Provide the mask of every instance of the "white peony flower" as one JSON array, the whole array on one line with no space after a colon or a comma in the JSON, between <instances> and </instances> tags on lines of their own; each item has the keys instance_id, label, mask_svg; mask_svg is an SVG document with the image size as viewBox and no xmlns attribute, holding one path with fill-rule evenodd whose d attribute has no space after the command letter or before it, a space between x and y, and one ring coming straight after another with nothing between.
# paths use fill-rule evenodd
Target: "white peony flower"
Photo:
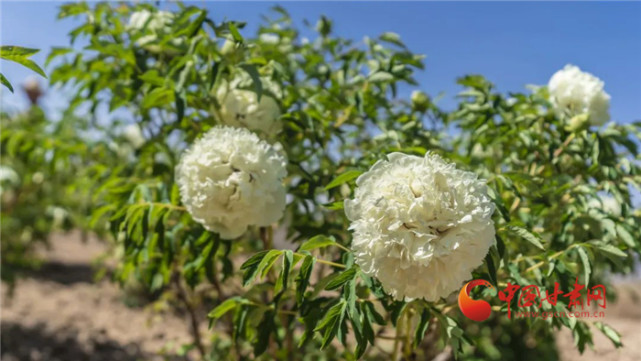
<instances>
[{"instance_id":1,"label":"white peony flower","mask_svg":"<svg viewBox=\"0 0 641 361\"><path fill-rule=\"evenodd\" d=\"M262 140L255 134L246 129L223 126L216 126L195 142L182 156L176 170L176 178L183 204L195 220L211 231L219 233L223 239L232 239L241 236L250 225L265 226L278 221L284 214L286 190L282 182L287 173L286 168L287 162L285 156L279 153L280 144L273 146Z\"/></svg>"},{"instance_id":2,"label":"white peony flower","mask_svg":"<svg viewBox=\"0 0 641 361\"><path fill-rule=\"evenodd\" d=\"M124 128L123 133L124 138L136 149L140 148L145 142L145 139L140 128L137 124L130 124Z\"/></svg>"},{"instance_id":3,"label":"white peony flower","mask_svg":"<svg viewBox=\"0 0 641 361\"><path fill-rule=\"evenodd\" d=\"M259 103L256 91L255 92L244 87L251 87L251 83L242 80L232 81L230 85L224 84L218 89L217 96L219 102L221 106L220 111L221 120L224 124L235 127L244 127L254 131L260 132L269 137L274 135L281 131L282 127L282 123L280 120L281 111L277 102L273 96L279 96L280 90L273 84L263 79L263 92Z\"/></svg>"},{"instance_id":4,"label":"white peony flower","mask_svg":"<svg viewBox=\"0 0 641 361\"><path fill-rule=\"evenodd\" d=\"M473 173L456 169L455 165L447 163L437 155L427 153L424 158L400 153L390 153L387 160L380 160L357 179L354 199L345 201L345 212L351 222L350 229L354 231L352 245L356 262L366 274L378 278L384 289L397 300L423 298L429 301L435 301L460 288L463 282L471 278L471 272L480 265L494 241L495 229L491 217L494 211L494 205L488 196L486 184Z\"/></svg>"},{"instance_id":5,"label":"white peony flower","mask_svg":"<svg viewBox=\"0 0 641 361\"><path fill-rule=\"evenodd\" d=\"M604 83L598 78L589 73L581 71L577 66L567 64L563 69L556 72L549 81L548 88L550 95L550 99L555 110L559 114L570 113L568 115L589 114L591 125L601 125L610 119L609 111L610 101L610 97L604 90Z\"/></svg>"}]
</instances>

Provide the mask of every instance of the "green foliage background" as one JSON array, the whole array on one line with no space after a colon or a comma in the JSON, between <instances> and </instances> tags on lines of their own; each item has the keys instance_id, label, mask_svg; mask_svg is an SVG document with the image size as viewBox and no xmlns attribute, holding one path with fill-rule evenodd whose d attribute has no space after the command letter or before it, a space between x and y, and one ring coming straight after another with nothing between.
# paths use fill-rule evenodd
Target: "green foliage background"
<instances>
[{"instance_id":1,"label":"green foliage background","mask_svg":"<svg viewBox=\"0 0 641 361\"><path fill-rule=\"evenodd\" d=\"M351 237L341 203L352 191L356 177L393 150L421 156L430 150L487 180L495 205L496 243L473 277L488 279L501 290L509 282L553 291L555 282L569 292L577 277L582 284L609 284L609 275L630 273L640 249L639 211L632 208L630 188L641 185L638 147L641 123L611 124L600 128L569 127L570 117L554 115L544 86L527 93L500 94L482 75L461 76L457 110L442 111L428 95L413 101L398 96L399 87L418 86L412 75L424 67L423 57L411 52L394 32L359 42L333 34L331 20L322 17L316 25L317 36L304 43L287 11L277 7L254 35L246 34L240 21L213 22L202 8L180 5L170 26L160 30L132 30L126 26L132 11L159 11L150 4L75 3L62 6L58 18L79 17L85 21L70 33L71 47L53 49L49 59L55 67L48 76L52 85L62 84L75 94L61 123L52 123L36 108L23 115L2 115L2 165L10 166L21 176L10 200L3 183L2 208L2 278L34 260L28 256L34 242L45 240L54 222L42 212L48 205L64 207L71 217L62 225L96 232L112 242L120 260L114 278L125 284L133 279L150 292L168 294L195 319L198 307L210 307L211 333L201 336L195 327L192 347L204 359L425 359L443 352L465 359L555 359L553 329L570 328L580 351L590 344L595 327L619 345L619 336L606 325L574 319L506 319L507 304L496 304L492 317L483 323L468 321L457 309L455 295L436 303L395 301L383 293L379 283L361 273L349 248ZM253 91L262 94L261 76L281 85L284 94L280 103L284 128L277 138L289 156L287 187L291 199L280 227L297 250L273 249L275 227L252 229L236 241L222 240L192 220L181 204L173 174L180 153L201 134L219 123L215 93L221 83L241 74L253 78ZM147 142L139 149L129 147L118 131L118 124L104 128L94 120L103 108L128 111L142 129ZM613 197L621 206L620 215L598 206L604 197ZM73 116L80 106L89 109L89 121ZM35 186L32 179L37 171L47 180ZM87 47L74 46L77 37L87 40ZM267 41L260 34L276 34L278 41ZM391 343L391 352L377 345ZM566 308L561 298L556 310Z\"/></svg>"}]
</instances>

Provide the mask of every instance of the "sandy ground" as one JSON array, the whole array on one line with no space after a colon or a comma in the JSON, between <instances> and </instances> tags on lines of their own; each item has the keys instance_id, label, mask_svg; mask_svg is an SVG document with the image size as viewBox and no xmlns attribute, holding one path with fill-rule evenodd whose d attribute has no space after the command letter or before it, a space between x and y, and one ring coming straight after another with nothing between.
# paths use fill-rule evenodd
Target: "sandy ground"
<instances>
[{"instance_id":1,"label":"sandy ground","mask_svg":"<svg viewBox=\"0 0 641 361\"><path fill-rule=\"evenodd\" d=\"M7 288L2 284L1 341L1 355L3 361L28 360L32 361L49 360L123 360L185 360L177 354L177 349L190 340L187 324L177 314L159 314L143 308L132 308L125 305L122 291L109 281L93 282L93 271L91 263L104 249L102 243L91 239L86 243L82 243L78 234L56 236L52 241L53 248L45 252L46 262L40 271L20 281L13 297L7 297ZM622 333L625 347L617 350L598 330L594 330L595 348L580 355L574 348L570 331L561 332L557 338L561 359L568 361L591 360L607 361L622 360L628 361L641 360L641 301L635 298L633 292L639 292L641 283L637 282L622 283L620 297L615 305L608 305L604 321ZM166 349L165 356L160 356L157 351ZM205 323L202 330L207 333Z\"/></svg>"},{"instance_id":2,"label":"sandy ground","mask_svg":"<svg viewBox=\"0 0 641 361\"><path fill-rule=\"evenodd\" d=\"M46 253L47 261L40 271L25 279L19 281L12 297L6 297L7 287L2 285L2 361L27 360L124 360L164 359L156 354L163 347L175 352L176 348L190 341L187 325L176 315L160 315L141 308L130 308L124 304L122 291L115 285L106 280L94 284L91 261L105 249L97 240L90 240L85 244L81 243L77 235L64 237L60 236L53 239L54 248Z\"/></svg>"}]
</instances>

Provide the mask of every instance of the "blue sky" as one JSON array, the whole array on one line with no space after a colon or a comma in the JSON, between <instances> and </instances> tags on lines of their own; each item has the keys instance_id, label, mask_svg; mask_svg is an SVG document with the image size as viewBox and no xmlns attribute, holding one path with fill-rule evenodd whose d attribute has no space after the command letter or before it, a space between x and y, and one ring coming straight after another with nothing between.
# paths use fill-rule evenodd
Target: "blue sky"
<instances>
[{"instance_id":1,"label":"blue sky","mask_svg":"<svg viewBox=\"0 0 641 361\"><path fill-rule=\"evenodd\" d=\"M382 32L391 31L398 33L412 51L426 55L426 70L417 76L422 89L433 95L444 92L443 107L451 106L453 97L460 89L454 82L457 77L471 73L483 74L496 84L501 91L523 91L525 84L545 84L553 73L569 62L604 79L606 91L612 96L611 111L613 121L624 122L641 119L641 2L604 3L588 2L375 2L282 2L283 6L301 26L303 18L314 22L322 13L333 20L335 34L359 40L366 36L374 37ZM0 2L2 45L18 45L43 49L33 58L42 65L51 46L68 45L67 33L76 25L73 20L56 20L57 8L61 2ZM216 20L229 19L246 21L251 25L244 30L250 35L259 19L277 2L199 2L190 3L208 8ZM0 65L3 72L15 86L20 84L31 72L3 61ZM7 109L25 107L26 99L20 94L11 94L2 90L2 103ZM50 91L43 105L53 111L65 106L64 95ZM166 2L161 7L170 7Z\"/></svg>"}]
</instances>

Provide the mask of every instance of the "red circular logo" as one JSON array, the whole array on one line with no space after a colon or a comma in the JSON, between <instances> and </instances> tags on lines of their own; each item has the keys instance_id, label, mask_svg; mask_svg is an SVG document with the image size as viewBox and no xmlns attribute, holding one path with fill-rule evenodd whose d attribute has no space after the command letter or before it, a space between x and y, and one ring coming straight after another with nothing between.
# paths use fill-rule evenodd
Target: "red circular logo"
<instances>
[{"instance_id":1,"label":"red circular logo","mask_svg":"<svg viewBox=\"0 0 641 361\"><path fill-rule=\"evenodd\" d=\"M459 307L462 313L471 320L478 321L483 321L490 317L491 311L491 307L488 302L481 300L475 300L470 297L470 294L473 288L477 286L485 286L494 289L494 286L485 280L477 279L469 282L463 286L459 294L458 301Z\"/></svg>"}]
</instances>

